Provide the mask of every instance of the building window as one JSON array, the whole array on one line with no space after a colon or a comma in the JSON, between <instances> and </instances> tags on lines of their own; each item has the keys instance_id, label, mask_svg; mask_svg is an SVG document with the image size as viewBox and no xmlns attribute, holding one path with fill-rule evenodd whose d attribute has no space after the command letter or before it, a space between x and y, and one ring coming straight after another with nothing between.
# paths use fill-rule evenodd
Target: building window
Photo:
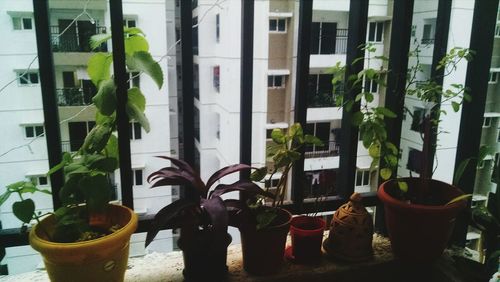
<instances>
[{"instance_id":1,"label":"building window","mask_svg":"<svg viewBox=\"0 0 500 282\"><path fill-rule=\"evenodd\" d=\"M129 74L129 78L128 85L129 83L129 88L134 87L140 88L140 72L132 72L130 73Z\"/></svg>"},{"instance_id":2,"label":"building window","mask_svg":"<svg viewBox=\"0 0 500 282\"><path fill-rule=\"evenodd\" d=\"M488 82L489 84L493 84L497 83L498 79L498 72L490 72L489 74L489 78Z\"/></svg>"},{"instance_id":3,"label":"building window","mask_svg":"<svg viewBox=\"0 0 500 282\"><path fill-rule=\"evenodd\" d=\"M412 25L411 30L411 37L415 37L416 35L417 26L416 25Z\"/></svg>"},{"instance_id":4,"label":"building window","mask_svg":"<svg viewBox=\"0 0 500 282\"><path fill-rule=\"evenodd\" d=\"M48 186L49 184L49 180L47 176L43 175L39 176L35 176L31 177L31 180L38 186Z\"/></svg>"},{"instance_id":5,"label":"building window","mask_svg":"<svg viewBox=\"0 0 500 282\"><path fill-rule=\"evenodd\" d=\"M269 19L269 31L271 32L286 33L286 19Z\"/></svg>"},{"instance_id":6,"label":"building window","mask_svg":"<svg viewBox=\"0 0 500 282\"><path fill-rule=\"evenodd\" d=\"M339 42L337 42L337 23L327 22L312 22L311 31L311 45L310 50L311 54L331 54L342 53L341 39L339 36ZM337 48L337 43L339 43L339 48ZM345 41L344 45L347 43ZM344 37L347 38L347 36Z\"/></svg>"},{"instance_id":7,"label":"building window","mask_svg":"<svg viewBox=\"0 0 500 282\"><path fill-rule=\"evenodd\" d=\"M195 98L200 99L199 96L199 77L200 79L199 70L199 65L195 63L194 65L193 63L193 94Z\"/></svg>"},{"instance_id":8,"label":"building window","mask_svg":"<svg viewBox=\"0 0 500 282\"><path fill-rule=\"evenodd\" d=\"M384 23L382 22L370 22L369 24L369 28L368 41L370 42L374 42L381 43L383 40Z\"/></svg>"},{"instance_id":9,"label":"building window","mask_svg":"<svg viewBox=\"0 0 500 282\"><path fill-rule=\"evenodd\" d=\"M270 180L265 180L265 188L270 189L276 189L276 186L277 188L279 182L279 178L275 178Z\"/></svg>"},{"instance_id":10,"label":"building window","mask_svg":"<svg viewBox=\"0 0 500 282\"><path fill-rule=\"evenodd\" d=\"M12 17L13 27L14 30L31 30L33 29L33 25L32 18L30 17Z\"/></svg>"},{"instance_id":11,"label":"building window","mask_svg":"<svg viewBox=\"0 0 500 282\"><path fill-rule=\"evenodd\" d=\"M500 153L496 153L495 156L492 173L491 178L491 182L496 183L498 184L500 180Z\"/></svg>"},{"instance_id":12,"label":"building window","mask_svg":"<svg viewBox=\"0 0 500 282\"><path fill-rule=\"evenodd\" d=\"M366 79L365 77L365 87L364 91L374 93L378 93L378 83L374 80Z\"/></svg>"},{"instance_id":13,"label":"building window","mask_svg":"<svg viewBox=\"0 0 500 282\"><path fill-rule=\"evenodd\" d=\"M138 140L142 139L142 131L140 123L136 122L132 122L129 124L130 140Z\"/></svg>"},{"instance_id":14,"label":"building window","mask_svg":"<svg viewBox=\"0 0 500 282\"><path fill-rule=\"evenodd\" d=\"M284 76L278 75L269 75L268 78L268 88L284 88L285 86L285 80Z\"/></svg>"},{"instance_id":15,"label":"building window","mask_svg":"<svg viewBox=\"0 0 500 282\"><path fill-rule=\"evenodd\" d=\"M500 24L497 24L495 30L495 37L500 37Z\"/></svg>"},{"instance_id":16,"label":"building window","mask_svg":"<svg viewBox=\"0 0 500 282\"><path fill-rule=\"evenodd\" d=\"M423 33L421 43L424 44L433 44L434 42L435 35L436 19L426 19L425 21L424 19Z\"/></svg>"},{"instance_id":17,"label":"building window","mask_svg":"<svg viewBox=\"0 0 500 282\"><path fill-rule=\"evenodd\" d=\"M221 91L220 90L220 66L214 66L213 69L213 85L217 92Z\"/></svg>"},{"instance_id":18,"label":"building window","mask_svg":"<svg viewBox=\"0 0 500 282\"><path fill-rule=\"evenodd\" d=\"M18 72L17 75L18 80L18 84L22 86L34 85L39 84L39 76L38 72L28 72L22 71L24 72Z\"/></svg>"},{"instance_id":19,"label":"building window","mask_svg":"<svg viewBox=\"0 0 500 282\"><path fill-rule=\"evenodd\" d=\"M134 185L138 186L143 185L143 170L141 169L134 169L133 180Z\"/></svg>"},{"instance_id":20,"label":"building window","mask_svg":"<svg viewBox=\"0 0 500 282\"><path fill-rule=\"evenodd\" d=\"M370 185L370 171L368 170L357 170L356 175L356 186L366 186Z\"/></svg>"},{"instance_id":21,"label":"building window","mask_svg":"<svg viewBox=\"0 0 500 282\"><path fill-rule=\"evenodd\" d=\"M124 27L130 28L138 26L136 24L136 20L134 19L124 19L123 22Z\"/></svg>"},{"instance_id":22,"label":"building window","mask_svg":"<svg viewBox=\"0 0 500 282\"><path fill-rule=\"evenodd\" d=\"M272 138L272 133L273 129L267 129L266 132L266 139L271 140Z\"/></svg>"},{"instance_id":23,"label":"building window","mask_svg":"<svg viewBox=\"0 0 500 282\"><path fill-rule=\"evenodd\" d=\"M410 148L409 148L407 165L407 169L416 173L419 173L420 175L421 169L421 164L422 152L416 149Z\"/></svg>"},{"instance_id":24,"label":"building window","mask_svg":"<svg viewBox=\"0 0 500 282\"><path fill-rule=\"evenodd\" d=\"M413 116L411 127L411 129L412 131L421 132L423 131L423 124L425 113L425 109L417 107L414 107Z\"/></svg>"},{"instance_id":25,"label":"building window","mask_svg":"<svg viewBox=\"0 0 500 282\"><path fill-rule=\"evenodd\" d=\"M216 14L216 42L220 42L220 14Z\"/></svg>"},{"instance_id":26,"label":"building window","mask_svg":"<svg viewBox=\"0 0 500 282\"><path fill-rule=\"evenodd\" d=\"M490 117L484 117L483 120L483 127L490 127L491 125L492 118Z\"/></svg>"},{"instance_id":27,"label":"building window","mask_svg":"<svg viewBox=\"0 0 500 282\"><path fill-rule=\"evenodd\" d=\"M29 126L25 126L25 137L28 138L36 138L44 135L44 127L41 125L27 125Z\"/></svg>"}]
</instances>

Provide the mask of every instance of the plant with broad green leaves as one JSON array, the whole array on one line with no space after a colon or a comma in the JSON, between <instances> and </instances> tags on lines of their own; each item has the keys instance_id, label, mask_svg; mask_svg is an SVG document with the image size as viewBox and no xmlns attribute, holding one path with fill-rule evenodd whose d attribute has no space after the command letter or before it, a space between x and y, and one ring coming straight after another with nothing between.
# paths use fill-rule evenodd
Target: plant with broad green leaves
<instances>
[{"instance_id":1,"label":"plant with broad green leaves","mask_svg":"<svg viewBox=\"0 0 500 282\"><path fill-rule=\"evenodd\" d=\"M267 181L272 182L274 174L281 173L272 198L272 209L262 209L263 199L253 199L249 204L254 214L258 230L269 226L276 217L277 213L275 208L283 205L285 198L289 174L295 162L300 159L301 155L300 150L303 146L314 145L322 146L323 142L315 136L304 133L300 123L293 124L285 131L281 129L273 129L271 136L273 143L267 147L267 156L271 158L273 162L272 167L264 166L254 171L251 175L251 181L261 182L269 175ZM268 186L266 192L270 192Z\"/></svg>"},{"instance_id":2,"label":"plant with broad green leaves","mask_svg":"<svg viewBox=\"0 0 500 282\"><path fill-rule=\"evenodd\" d=\"M376 49L371 43L360 47L366 54L366 67L359 72L346 77L346 67L338 63L328 71L333 74L332 83L334 87L345 82L347 86L345 92L337 94L336 105L350 112L355 104L359 103L360 109L352 114L352 125L358 127L363 146L368 149L368 153L372 159L370 170L379 169L380 177L385 180L393 176L398 167L399 149L387 139L387 128L385 120L398 117L389 109L376 103L374 94L368 88L373 83L386 87L385 75L390 71L383 66L389 59L383 56L372 56ZM451 84L449 88L445 89L436 81L437 77L423 80L418 80L424 73L424 69L420 61L420 46L416 41L416 47L409 54L410 59L415 60L415 64L408 68L406 86L404 90L406 95L419 99L425 105L425 112L420 116L416 116L405 106L404 110L417 124L421 128L420 135L423 142L423 157L430 155L431 147L437 144L430 144L432 131L437 133L441 115L447 115L446 111L439 108L442 103L451 102L452 108L457 113L463 103L472 99L467 90L462 84ZM455 47L450 50L437 65L436 70L442 70L443 74L440 78L448 76L456 70L459 63L464 60L468 61L472 59L474 52L470 49ZM402 199L408 190L408 184L402 181L398 181ZM382 66L378 69L370 67L371 60L382 60ZM425 178L430 177L425 173L430 170L426 167L422 167L420 177ZM352 66L360 64L363 58L358 58L353 61ZM428 162L424 161L421 163L425 166ZM385 98L389 99L390 92Z\"/></svg>"},{"instance_id":3,"label":"plant with broad green leaves","mask_svg":"<svg viewBox=\"0 0 500 282\"><path fill-rule=\"evenodd\" d=\"M92 101L96 108L96 124L88 134L79 150L73 153L64 152L61 163L48 170L47 177L59 170L63 170L64 176L64 184L61 188L58 195L62 204L54 213L56 220L56 230L46 232L50 240L56 242L72 242L93 239L113 232L116 227L109 228L105 212L110 201L113 188L110 176L119 166L118 142L115 134L117 129L116 110L116 87L111 70L113 59L112 53L100 52L94 54L89 58L87 72L92 82L98 90ZM160 89L163 84L163 73L159 64L154 60L149 52L149 45L143 32L138 28L124 28L125 40L126 66L129 73L136 72L148 74ZM0 206L12 192L20 195L21 201L15 202L13 206L14 215L25 224L29 224L32 219L39 220L40 216L35 210L34 202L30 199L23 199L22 194L35 192L50 193L45 190L41 190L29 182L22 181L9 185L6 193L0 197ZM131 87L127 92L127 99L126 110L129 120L139 122L146 132L150 131L149 122L145 114L146 98L138 87ZM98 34L91 37L91 46L93 51L112 37L107 34ZM85 203L85 208L74 208Z\"/></svg>"}]
</instances>

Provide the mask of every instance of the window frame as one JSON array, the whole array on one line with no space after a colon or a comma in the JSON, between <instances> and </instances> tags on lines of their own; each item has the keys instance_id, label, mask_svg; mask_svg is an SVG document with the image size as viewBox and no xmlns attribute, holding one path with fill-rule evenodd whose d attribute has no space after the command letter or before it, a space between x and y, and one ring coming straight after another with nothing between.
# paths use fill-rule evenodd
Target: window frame
<instances>
[{"instance_id":1,"label":"window frame","mask_svg":"<svg viewBox=\"0 0 500 282\"><path fill-rule=\"evenodd\" d=\"M371 174L369 169L356 169L355 187L366 187L371 185ZM358 180L360 175L361 177L360 181L360 185L358 185ZM366 185L365 183L366 181Z\"/></svg>"},{"instance_id":2,"label":"window frame","mask_svg":"<svg viewBox=\"0 0 500 282\"><path fill-rule=\"evenodd\" d=\"M499 72L494 71L490 71L489 73L488 84L496 84L498 81Z\"/></svg>"},{"instance_id":3,"label":"window frame","mask_svg":"<svg viewBox=\"0 0 500 282\"><path fill-rule=\"evenodd\" d=\"M143 186L145 182L144 179L144 168L133 168L132 171L133 171L132 176L133 174L133 183L132 181L133 186ZM138 180L137 175L140 171L140 184L138 184Z\"/></svg>"},{"instance_id":4,"label":"window frame","mask_svg":"<svg viewBox=\"0 0 500 282\"><path fill-rule=\"evenodd\" d=\"M37 70L16 70L16 77L17 83L19 87L36 87L36 86L40 85L40 78L39 71ZM36 75L36 82L32 82L32 75ZM24 76L28 76L28 79L24 77ZM27 82L25 83L21 82L23 81Z\"/></svg>"},{"instance_id":5,"label":"window frame","mask_svg":"<svg viewBox=\"0 0 500 282\"><path fill-rule=\"evenodd\" d=\"M369 21L368 24L367 36L367 40L365 41L372 43L377 43L379 44L384 42L385 26L385 22L383 21ZM369 39L371 38L371 30L374 25L375 29L373 33L373 40ZM381 26L381 30L382 28L381 34L379 34L380 30L379 30ZM378 39L380 36L380 40Z\"/></svg>"},{"instance_id":6,"label":"window frame","mask_svg":"<svg viewBox=\"0 0 500 282\"><path fill-rule=\"evenodd\" d=\"M38 138L46 136L45 135L45 128L43 124L41 123L38 124L36 123L32 124L24 124L22 125L23 131L23 135L24 139L34 139ZM33 136L28 136L27 131L28 128L31 128ZM37 128L42 128L42 133L37 135Z\"/></svg>"},{"instance_id":7,"label":"window frame","mask_svg":"<svg viewBox=\"0 0 500 282\"><path fill-rule=\"evenodd\" d=\"M12 30L17 31L33 31L34 29L34 21L32 16L24 16L20 15L18 16L11 16ZM25 20L29 20L30 22L30 28L26 28L25 24ZM16 24L15 21L18 21L19 28L16 28Z\"/></svg>"},{"instance_id":8,"label":"window frame","mask_svg":"<svg viewBox=\"0 0 500 282\"><path fill-rule=\"evenodd\" d=\"M268 89L284 89L286 86L286 80L285 76L287 75L268 75L268 86L267 84ZM276 77L281 77L281 83L278 87L276 84ZM270 87L269 83L271 77L272 79L272 84Z\"/></svg>"},{"instance_id":9,"label":"window frame","mask_svg":"<svg viewBox=\"0 0 500 282\"><path fill-rule=\"evenodd\" d=\"M268 26L269 33L277 33L282 34L287 33L288 27L287 18L277 17L270 17L269 20L269 28ZM276 23L275 22L276 29L271 29L271 21L275 21ZM284 30L279 30L280 26L280 21L284 22Z\"/></svg>"},{"instance_id":10,"label":"window frame","mask_svg":"<svg viewBox=\"0 0 500 282\"><path fill-rule=\"evenodd\" d=\"M135 121L133 121L129 122L130 141L141 140L142 140L142 127L139 122ZM139 134L136 133L140 132L139 133ZM139 137L136 136L139 135Z\"/></svg>"}]
</instances>

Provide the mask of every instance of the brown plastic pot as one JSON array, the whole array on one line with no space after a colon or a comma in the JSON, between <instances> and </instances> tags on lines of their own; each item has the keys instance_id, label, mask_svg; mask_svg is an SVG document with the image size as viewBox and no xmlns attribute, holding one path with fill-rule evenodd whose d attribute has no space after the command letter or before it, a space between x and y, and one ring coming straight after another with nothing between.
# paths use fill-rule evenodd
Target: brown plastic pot
<instances>
[{"instance_id":1,"label":"brown plastic pot","mask_svg":"<svg viewBox=\"0 0 500 282\"><path fill-rule=\"evenodd\" d=\"M203 230L199 230L194 236L188 236L189 239L183 238L182 233L177 243L183 254L184 267L183 274L185 281L224 281L228 271L227 262L227 248L233 239L227 232L225 238L215 238L216 235L212 232Z\"/></svg>"},{"instance_id":2,"label":"brown plastic pot","mask_svg":"<svg viewBox=\"0 0 500 282\"><path fill-rule=\"evenodd\" d=\"M267 275L277 273L280 269L283 263L286 240L289 229L292 216L289 212L283 209L278 209L278 215L273 225L260 230L256 230L255 226L241 226L240 229L243 258L243 264L245 271L251 274L258 275Z\"/></svg>"},{"instance_id":3,"label":"brown plastic pot","mask_svg":"<svg viewBox=\"0 0 500 282\"><path fill-rule=\"evenodd\" d=\"M318 262L321 258L322 253L321 248L324 230L326 223L321 217L298 216L293 218L292 217L290 228L291 242L292 240L291 250L292 260L297 263L301 263L305 264Z\"/></svg>"},{"instance_id":4,"label":"brown plastic pot","mask_svg":"<svg viewBox=\"0 0 500 282\"><path fill-rule=\"evenodd\" d=\"M390 195L391 191L398 189L396 180L389 180L381 184L377 194L380 200L384 203L385 219L393 251L396 256L404 261L412 262L429 263L440 257L446 247L454 226L456 216L466 205L466 201L461 201L448 205L431 206L416 204L410 204L397 199ZM454 198L464 194L461 190L449 184L439 181L431 179L426 179L424 184L428 186L428 191L432 190L434 195L444 203L448 202ZM406 182L409 188L409 192L416 193L415 189L419 189L421 179L417 178L403 178L397 180Z\"/></svg>"}]
</instances>

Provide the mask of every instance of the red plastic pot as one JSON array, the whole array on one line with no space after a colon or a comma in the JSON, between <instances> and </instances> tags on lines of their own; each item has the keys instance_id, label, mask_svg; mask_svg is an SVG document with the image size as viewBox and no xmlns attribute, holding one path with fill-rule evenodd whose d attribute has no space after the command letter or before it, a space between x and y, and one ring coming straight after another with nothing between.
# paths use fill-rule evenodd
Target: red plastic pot
<instances>
[{"instance_id":1,"label":"red plastic pot","mask_svg":"<svg viewBox=\"0 0 500 282\"><path fill-rule=\"evenodd\" d=\"M289 212L283 209L278 209L278 215L273 225L256 231L255 226L241 226L240 229L242 248L243 260L243 267L248 273L256 275L267 275L277 273L280 269L283 263L286 240L289 229L292 216Z\"/></svg>"},{"instance_id":2,"label":"red plastic pot","mask_svg":"<svg viewBox=\"0 0 500 282\"><path fill-rule=\"evenodd\" d=\"M393 252L399 258L405 261L412 262L429 263L440 257L446 247L454 226L456 216L466 205L466 201L460 201L449 205L431 206L415 204L410 204L397 199L390 195L391 191L398 189L396 180L389 180L381 184L377 194L380 200L384 203L385 219L390 239ZM433 194L445 203L458 196L463 195L462 191L455 187L443 182L431 179L427 179L425 185L428 185L428 191L433 190ZM403 178L397 180L407 182L410 192L416 193L415 189L419 189L418 183L423 180L416 178Z\"/></svg>"},{"instance_id":3,"label":"red plastic pot","mask_svg":"<svg viewBox=\"0 0 500 282\"><path fill-rule=\"evenodd\" d=\"M291 249L291 258L294 262L301 263L314 263L320 260L322 255L321 248L324 230L326 223L322 218L305 216L298 216L291 219L290 233L292 242Z\"/></svg>"}]
</instances>

